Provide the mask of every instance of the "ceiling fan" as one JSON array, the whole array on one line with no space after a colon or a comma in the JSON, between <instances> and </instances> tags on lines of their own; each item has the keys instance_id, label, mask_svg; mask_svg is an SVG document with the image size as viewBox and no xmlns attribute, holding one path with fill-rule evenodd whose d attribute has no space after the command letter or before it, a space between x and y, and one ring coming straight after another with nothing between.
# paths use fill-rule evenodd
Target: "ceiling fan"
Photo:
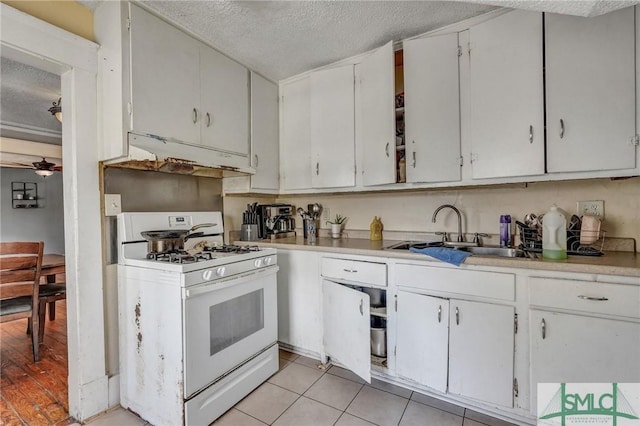
<instances>
[{"instance_id":1,"label":"ceiling fan","mask_svg":"<svg viewBox=\"0 0 640 426\"><path fill-rule=\"evenodd\" d=\"M35 173L43 177L51 176L54 171L62 171L62 166L57 166L53 163L49 162L43 157L41 161L32 163L35 170Z\"/></svg>"}]
</instances>

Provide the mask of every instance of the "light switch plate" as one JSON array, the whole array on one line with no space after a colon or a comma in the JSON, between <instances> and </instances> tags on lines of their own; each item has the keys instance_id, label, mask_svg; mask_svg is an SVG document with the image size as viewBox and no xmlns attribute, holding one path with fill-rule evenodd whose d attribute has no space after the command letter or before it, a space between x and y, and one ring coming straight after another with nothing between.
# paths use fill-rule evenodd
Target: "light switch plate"
<instances>
[{"instance_id":1,"label":"light switch plate","mask_svg":"<svg viewBox=\"0 0 640 426\"><path fill-rule=\"evenodd\" d=\"M331 213L330 208L326 207L323 207L322 213L321 216L321 227L325 224L327 223L325 222L331 219Z\"/></svg>"},{"instance_id":2,"label":"light switch plate","mask_svg":"<svg viewBox=\"0 0 640 426\"><path fill-rule=\"evenodd\" d=\"M105 194L105 216L114 216L122 212L121 205L121 194Z\"/></svg>"},{"instance_id":3,"label":"light switch plate","mask_svg":"<svg viewBox=\"0 0 640 426\"><path fill-rule=\"evenodd\" d=\"M590 201L577 201L577 212L578 216L583 216L584 214L598 216L602 221L604 218L604 200L592 200Z\"/></svg>"}]
</instances>

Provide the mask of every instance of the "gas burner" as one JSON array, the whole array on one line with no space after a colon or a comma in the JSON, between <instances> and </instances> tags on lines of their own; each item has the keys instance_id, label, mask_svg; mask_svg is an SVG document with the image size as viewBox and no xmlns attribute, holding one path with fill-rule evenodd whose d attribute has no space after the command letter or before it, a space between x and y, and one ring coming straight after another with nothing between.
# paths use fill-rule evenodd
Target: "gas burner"
<instances>
[{"instance_id":1,"label":"gas burner","mask_svg":"<svg viewBox=\"0 0 640 426\"><path fill-rule=\"evenodd\" d=\"M221 246L213 246L205 248L204 252L221 253L233 253L240 254L252 252L261 250L258 246L249 246L227 245L226 244Z\"/></svg>"},{"instance_id":2,"label":"gas burner","mask_svg":"<svg viewBox=\"0 0 640 426\"><path fill-rule=\"evenodd\" d=\"M153 252L146 255L147 259L156 261L174 263L191 263L213 259L212 253L206 252L190 253L186 251L182 250L173 250L160 253Z\"/></svg>"}]
</instances>

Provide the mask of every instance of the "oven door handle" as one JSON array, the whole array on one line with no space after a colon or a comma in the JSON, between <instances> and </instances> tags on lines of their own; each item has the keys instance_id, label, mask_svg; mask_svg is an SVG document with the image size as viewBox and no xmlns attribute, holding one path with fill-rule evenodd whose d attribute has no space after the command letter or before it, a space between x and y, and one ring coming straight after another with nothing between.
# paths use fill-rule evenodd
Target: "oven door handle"
<instances>
[{"instance_id":1,"label":"oven door handle","mask_svg":"<svg viewBox=\"0 0 640 426\"><path fill-rule=\"evenodd\" d=\"M191 298L204 294L221 290L229 287L235 285L250 281L268 275L274 274L280 269L276 264L268 267L262 268L257 270L253 270L226 278L222 278L205 282L183 290L183 297L185 300Z\"/></svg>"}]
</instances>

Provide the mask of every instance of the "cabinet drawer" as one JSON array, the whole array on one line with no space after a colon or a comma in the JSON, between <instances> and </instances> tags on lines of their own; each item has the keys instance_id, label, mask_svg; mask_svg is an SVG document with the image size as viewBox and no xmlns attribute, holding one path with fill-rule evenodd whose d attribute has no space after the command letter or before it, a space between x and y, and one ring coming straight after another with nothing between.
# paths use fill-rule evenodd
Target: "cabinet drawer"
<instances>
[{"instance_id":1,"label":"cabinet drawer","mask_svg":"<svg viewBox=\"0 0 640 426\"><path fill-rule=\"evenodd\" d=\"M434 267L403 264L398 264L395 285L441 292L474 296L509 301L515 301L515 276L512 274L492 272L461 270L456 270Z\"/></svg>"},{"instance_id":2,"label":"cabinet drawer","mask_svg":"<svg viewBox=\"0 0 640 426\"><path fill-rule=\"evenodd\" d=\"M534 277L530 278L529 296L531 305L604 314L627 317L640 318L640 286L631 285L613 284L573 280Z\"/></svg>"},{"instance_id":3,"label":"cabinet drawer","mask_svg":"<svg viewBox=\"0 0 640 426\"><path fill-rule=\"evenodd\" d=\"M387 286L387 265L383 263L370 262L355 260L323 257L321 264L321 275L326 278L336 280L352 282L380 286Z\"/></svg>"}]
</instances>

